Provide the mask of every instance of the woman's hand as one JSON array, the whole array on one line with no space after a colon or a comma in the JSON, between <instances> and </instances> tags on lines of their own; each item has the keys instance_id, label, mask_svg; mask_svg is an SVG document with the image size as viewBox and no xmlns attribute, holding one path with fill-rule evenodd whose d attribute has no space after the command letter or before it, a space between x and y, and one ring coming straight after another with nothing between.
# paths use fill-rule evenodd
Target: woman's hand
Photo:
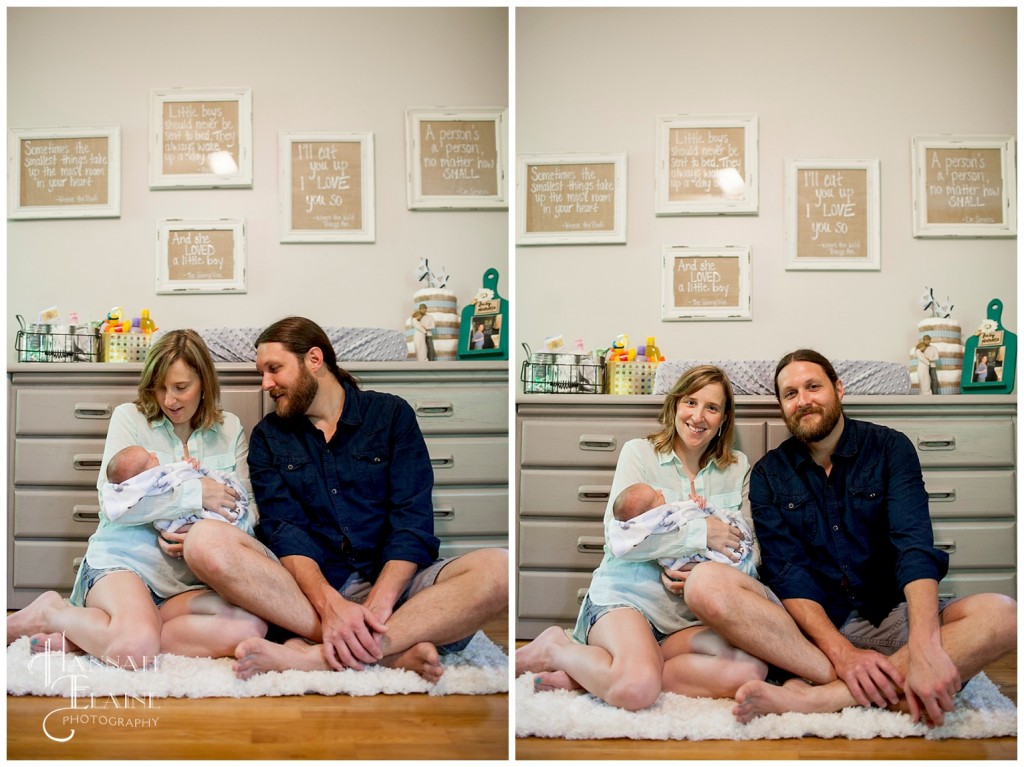
<instances>
[{"instance_id":1,"label":"woman's hand","mask_svg":"<svg viewBox=\"0 0 1024 767\"><path fill-rule=\"evenodd\" d=\"M742 532L737 528L715 517L707 517L707 548L725 555L737 563L741 558L736 551L741 547L742 539Z\"/></svg>"},{"instance_id":2,"label":"woman's hand","mask_svg":"<svg viewBox=\"0 0 1024 767\"><path fill-rule=\"evenodd\" d=\"M685 582L689 575L689 572L695 567L696 563L686 563L680 570L674 570L664 566L661 579L664 586L670 593L676 596L683 596Z\"/></svg>"},{"instance_id":3,"label":"woman's hand","mask_svg":"<svg viewBox=\"0 0 1024 767\"><path fill-rule=\"evenodd\" d=\"M158 531L158 546L167 556L173 559L181 559L183 556L183 547L185 535L192 525L188 524L182 527L176 532Z\"/></svg>"},{"instance_id":4,"label":"woman's hand","mask_svg":"<svg viewBox=\"0 0 1024 767\"><path fill-rule=\"evenodd\" d=\"M237 497L236 491L229 486L210 477L202 477L200 480L202 484L202 496L203 508L209 511L217 513L229 522L234 522L237 518L237 514L234 510L236 505Z\"/></svg>"}]
</instances>

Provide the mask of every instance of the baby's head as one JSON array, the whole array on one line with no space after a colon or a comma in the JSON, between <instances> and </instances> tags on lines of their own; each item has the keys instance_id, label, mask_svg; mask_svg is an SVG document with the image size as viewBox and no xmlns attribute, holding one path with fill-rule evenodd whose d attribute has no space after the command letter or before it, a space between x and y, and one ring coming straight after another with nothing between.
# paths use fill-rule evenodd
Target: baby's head
<instances>
[{"instance_id":1,"label":"baby's head","mask_svg":"<svg viewBox=\"0 0 1024 767\"><path fill-rule=\"evenodd\" d=\"M147 470L154 468L159 465L159 461L155 453L146 450L140 446L130 446L121 450L112 457L108 463L106 473L108 482L119 484Z\"/></svg>"},{"instance_id":2,"label":"baby's head","mask_svg":"<svg viewBox=\"0 0 1024 767\"><path fill-rule=\"evenodd\" d=\"M663 492L645 483L635 483L622 490L613 503L613 514L615 519L621 522L628 521L651 509L666 503Z\"/></svg>"}]
</instances>

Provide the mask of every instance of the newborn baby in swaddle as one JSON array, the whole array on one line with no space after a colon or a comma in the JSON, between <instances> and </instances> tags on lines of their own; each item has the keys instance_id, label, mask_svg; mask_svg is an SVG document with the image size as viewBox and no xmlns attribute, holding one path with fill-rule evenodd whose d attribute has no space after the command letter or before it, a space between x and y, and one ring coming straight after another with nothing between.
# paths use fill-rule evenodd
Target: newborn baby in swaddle
<instances>
[{"instance_id":1,"label":"newborn baby in swaddle","mask_svg":"<svg viewBox=\"0 0 1024 767\"><path fill-rule=\"evenodd\" d=\"M613 505L614 522L608 526L608 544L613 554L619 556L635 547L650 536L677 530L692 520L713 516L739 529L742 535L742 541L736 553L740 558L737 562L719 552L708 549L701 553L677 558L662 558L658 560L660 565L676 570L689 562L715 561L737 566L744 564L752 552L752 535L741 513L729 514L715 508L698 496L692 496L686 500L665 504L663 494L650 485L637 482L623 490L616 499Z\"/></svg>"},{"instance_id":2,"label":"newborn baby in swaddle","mask_svg":"<svg viewBox=\"0 0 1024 767\"><path fill-rule=\"evenodd\" d=\"M143 497L169 492L186 480L208 477L234 488L238 497L236 504L234 522L240 520L248 511L248 497L246 491L231 474L222 471L205 469L193 458L166 465L160 465L156 454L136 445L124 448L112 457L107 466L107 482L103 488L104 509L109 519L116 520L125 513ZM205 519L214 519L227 522L233 521L216 512L203 509L199 512L172 520L156 520L153 524L159 531L174 533L186 525Z\"/></svg>"}]
</instances>

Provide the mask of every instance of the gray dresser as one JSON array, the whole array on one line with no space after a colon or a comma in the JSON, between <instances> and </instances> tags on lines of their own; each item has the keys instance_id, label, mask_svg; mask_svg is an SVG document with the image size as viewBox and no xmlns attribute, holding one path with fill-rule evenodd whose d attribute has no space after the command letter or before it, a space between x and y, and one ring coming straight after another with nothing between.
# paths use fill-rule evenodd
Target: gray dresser
<instances>
[{"instance_id":1,"label":"gray dresser","mask_svg":"<svg viewBox=\"0 0 1024 767\"><path fill-rule=\"evenodd\" d=\"M517 639L531 639L549 625L573 626L593 570L601 562L603 547L603 516L620 447L627 441L656 431L661 395L520 395L516 402L517 562ZM925 477L936 544L950 554L950 572L940 585L941 594L960 595L990 591L1016 596L1016 517L1015 446L1016 398L1012 395L961 395L953 396L847 396L843 405L848 416L887 425L905 433L917 448ZM743 396L737 398L737 446L753 463L789 436L773 397Z\"/></svg>"},{"instance_id":2,"label":"gray dresser","mask_svg":"<svg viewBox=\"0 0 1024 767\"><path fill-rule=\"evenodd\" d=\"M43 591L53 589L68 594L99 512L96 484L109 419L115 406L135 399L141 363L17 363L8 368L8 482L7 609L22 608ZM435 526L445 557L482 547L508 546L508 367L506 362L342 363L366 388L398 394L412 404L425 437L435 474L434 504ZM274 406L261 390L259 377L251 363L218 364L224 409L236 414L249 431Z\"/></svg>"}]
</instances>

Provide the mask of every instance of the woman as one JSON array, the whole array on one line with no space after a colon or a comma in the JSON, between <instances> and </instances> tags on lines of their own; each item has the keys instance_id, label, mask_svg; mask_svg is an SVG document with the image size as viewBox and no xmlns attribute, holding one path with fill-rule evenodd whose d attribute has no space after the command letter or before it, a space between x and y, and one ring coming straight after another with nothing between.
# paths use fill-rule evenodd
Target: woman
<instances>
[{"instance_id":1,"label":"woman","mask_svg":"<svg viewBox=\"0 0 1024 767\"><path fill-rule=\"evenodd\" d=\"M560 627L551 627L516 653L517 676L527 671L539 673L534 682L540 687L583 688L613 705L634 711L652 705L663 690L696 697L732 697L743 683L767 676L766 664L731 646L711 630L700 625L681 599L689 572L668 571L670 588L663 585L657 558L692 555L710 549L736 560L742 532L724 521L710 517L688 523L676 531L653 536L623 558L614 557L607 546L580 612L572 641ZM700 366L686 371L666 397L659 418L662 429L646 438L627 441L620 454L605 515L605 533L613 519L613 502L624 489L638 482L659 488L670 502L694 496L726 512L742 509L750 522L745 500L750 465L743 454L732 450L735 415L733 393L726 374L714 366Z\"/></svg>"},{"instance_id":2,"label":"woman","mask_svg":"<svg viewBox=\"0 0 1024 767\"><path fill-rule=\"evenodd\" d=\"M265 622L227 603L201 583L182 560L182 535L169 534L160 547L154 521L176 519L205 511L234 510L237 492L210 477L186 481L169 493L143 498L114 523L105 512L100 491L101 518L77 575L69 606L56 592L48 592L8 620L8 644L20 635L32 635L35 646L67 640L66 649L82 651L128 668L142 668L161 652L200 657L230 657L243 639L266 634ZM251 497L247 462L248 444L239 418L219 408L220 389L212 358L200 336L191 330L171 331L154 342L144 364L136 401L118 406L111 416L97 487L102 490L109 460L124 447L137 444L154 453L161 465L194 458L204 467L233 473ZM251 517L238 522L250 535L257 511L250 499Z\"/></svg>"}]
</instances>

